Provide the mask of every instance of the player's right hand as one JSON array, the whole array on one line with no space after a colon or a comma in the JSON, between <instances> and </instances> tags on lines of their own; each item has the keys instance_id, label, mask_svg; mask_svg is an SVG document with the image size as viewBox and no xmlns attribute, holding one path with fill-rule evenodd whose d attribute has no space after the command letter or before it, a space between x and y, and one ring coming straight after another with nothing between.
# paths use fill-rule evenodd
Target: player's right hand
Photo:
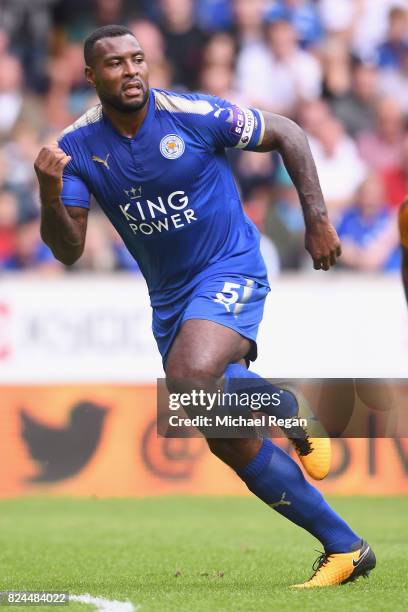
<instances>
[{"instance_id":1,"label":"player's right hand","mask_svg":"<svg viewBox=\"0 0 408 612\"><path fill-rule=\"evenodd\" d=\"M310 227L306 229L305 240L306 249L313 259L314 269L319 270L321 269L326 271L336 264L337 258L341 256L341 246L339 238L335 229L328 220L322 223L315 223Z\"/></svg>"},{"instance_id":2,"label":"player's right hand","mask_svg":"<svg viewBox=\"0 0 408 612\"><path fill-rule=\"evenodd\" d=\"M45 190L47 196L59 196L62 189L62 177L64 169L71 159L62 149L60 149L57 142L52 142L41 149L34 163L34 167L41 189Z\"/></svg>"}]
</instances>

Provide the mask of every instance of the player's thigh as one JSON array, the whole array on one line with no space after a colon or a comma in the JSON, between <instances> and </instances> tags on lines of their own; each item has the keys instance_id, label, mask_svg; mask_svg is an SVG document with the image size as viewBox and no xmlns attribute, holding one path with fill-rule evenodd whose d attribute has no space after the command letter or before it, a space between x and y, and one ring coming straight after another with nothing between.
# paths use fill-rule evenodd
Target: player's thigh
<instances>
[{"instance_id":1,"label":"player's thigh","mask_svg":"<svg viewBox=\"0 0 408 612\"><path fill-rule=\"evenodd\" d=\"M203 375L209 377L221 377L229 364L237 362L244 358L251 360L256 359L256 340L258 328L263 315L264 302L269 289L253 280L245 277L220 275L206 279L199 285L184 311L181 323L169 352L166 365L166 376L196 377Z\"/></svg>"},{"instance_id":2,"label":"player's thigh","mask_svg":"<svg viewBox=\"0 0 408 612\"><path fill-rule=\"evenodd\" d=\"M228 364L238 362L246 356L250 349L250 341L235 330L213 321L198 318L186 320L182 325L169 352L166 364L166 373L169 378L201 378L216 379L222 376Z\"/></svg>"}]
</instances>

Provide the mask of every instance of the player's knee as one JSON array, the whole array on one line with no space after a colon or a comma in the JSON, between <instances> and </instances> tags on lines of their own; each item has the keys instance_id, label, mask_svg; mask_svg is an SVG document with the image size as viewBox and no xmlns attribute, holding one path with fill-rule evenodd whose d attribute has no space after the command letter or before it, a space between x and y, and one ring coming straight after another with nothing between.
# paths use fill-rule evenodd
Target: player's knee
<instances>
[{"instance_id":1,"label":"player's knee","mask_svg":"<svg viewBox=\"0 0 408 612\"><path fill-rule=\"evenodd\" d=\"M218 378L217 374L213 370L210 364L207 366L204 364L179 363L172 365L170 364L166 369L166 380L169 391L173 393L182 393L192 389L202 389L210 391L214 391Z\"/></svg>"}]
</instances>

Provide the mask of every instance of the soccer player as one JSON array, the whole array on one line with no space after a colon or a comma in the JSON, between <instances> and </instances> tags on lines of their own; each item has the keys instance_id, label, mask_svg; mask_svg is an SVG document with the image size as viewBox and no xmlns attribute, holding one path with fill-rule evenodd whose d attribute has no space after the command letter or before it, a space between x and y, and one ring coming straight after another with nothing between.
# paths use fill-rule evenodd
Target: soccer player
<instances>
[{"instance_id":1,"label":"soccer player","mask_svg":"<svg viewBox=\"0 0 408 612\"><path fill-rule=\"evenodd\" d=\"M402 250L402 277L404 289L406 297L407 303L408 305L408 199L405 199L400 208L399 215L399 221L400 239Z\"/></svg>"},{"instance_id":2,"label":"soccer player","mask_svg":"<svg viewBox=\"0 0 408 612\"><path fill-rule=\"evenodd\" d=\"M134 35L123 26L106 26L90 34L84 46L86 80L95 88L101 102L64 131L58 143L42 148L35 162L42 205L41 234L57 259L68 265L77 261L84 249L90 194L94 195L138 263L148 285L153 313L153 332L163 360L168 388L176 392L187 378L197 388L228 390L262 384L277 389L246 368L246 363L256 360L256 336L269 288L257 230L245 216L224 151L227 146L256 151L278 150L298 191L306 225L306 246L317 269L329 270L340 254L340 242L327 214L312 156L302 129L285 117L251 108L241 108L219 98L201 94L183 94L149 88L145 55ZM341 584L367 574L376 565L372 549L331 509L318 491L304 477L297 463L268 439L249 438L231 439L208 439L211 451L235 470L251 491L269 506L316 537L324 548L310 580L297 586L306 588ZM301 437L288 434L305 469L313 478L323 479L330 467L330 440L313 436L312 426L304 426ZM277 417L293 417L308 414L304 404L293 392L282 390L281 403L271 409Z\"/></svg>"}]
</instances>

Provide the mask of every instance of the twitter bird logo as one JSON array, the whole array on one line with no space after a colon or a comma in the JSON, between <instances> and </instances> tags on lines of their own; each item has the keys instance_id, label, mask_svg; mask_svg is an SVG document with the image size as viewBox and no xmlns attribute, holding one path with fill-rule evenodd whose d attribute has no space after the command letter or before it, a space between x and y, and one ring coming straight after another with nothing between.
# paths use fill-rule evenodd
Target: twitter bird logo
<instances>
[{"instance_id":1,"label":"twitter bird logo","mask_svg":"<svg viewBox=\"0 0 408 612\"><path fill-rule=\"evenodd\" d=\"M33 459L40 465L38 474L28 478L27 482L40 483L50 483L59 481L77 474L89 461L93 455L100 441L107 409L90 402L81 402L72 408L67 425L61 428L50 427L45 423L37 421L24 410L20 412L23 438Z\"/></svg>"}]
</instances>

